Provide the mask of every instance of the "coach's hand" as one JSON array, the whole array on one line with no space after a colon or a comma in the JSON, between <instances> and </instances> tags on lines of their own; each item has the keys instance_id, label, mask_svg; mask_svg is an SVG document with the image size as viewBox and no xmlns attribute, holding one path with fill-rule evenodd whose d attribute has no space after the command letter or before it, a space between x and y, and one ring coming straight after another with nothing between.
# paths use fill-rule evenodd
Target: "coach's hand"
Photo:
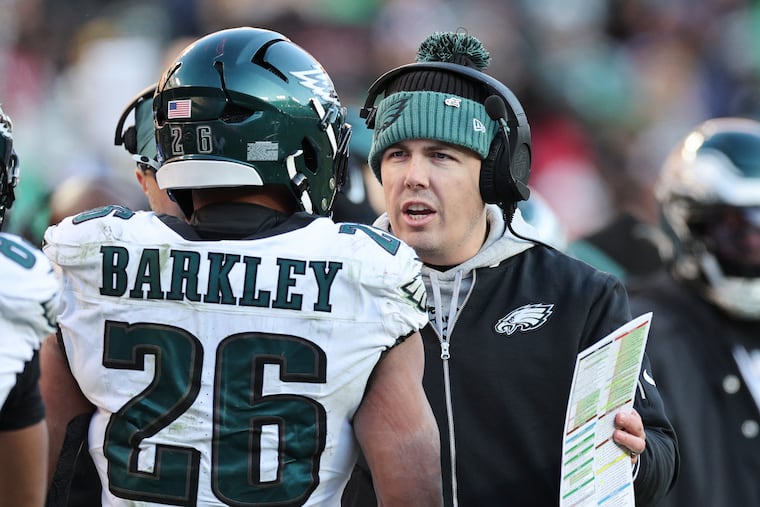
<instances>
[{"instance_id":1,"label":"coach's hand","mask_svg":"<svg viewBox=\"0 0 760 507\"><path fill-rule=\"evenodd\" d=\"M634 408L629 412L621 412L616 414L614 422L616 428L613 434L613 439L617 444L625 449L629 453L633 464L637 462L639 455L643 453L646 447L646 436L641 417Z\"/></svg>"}]
</instances>

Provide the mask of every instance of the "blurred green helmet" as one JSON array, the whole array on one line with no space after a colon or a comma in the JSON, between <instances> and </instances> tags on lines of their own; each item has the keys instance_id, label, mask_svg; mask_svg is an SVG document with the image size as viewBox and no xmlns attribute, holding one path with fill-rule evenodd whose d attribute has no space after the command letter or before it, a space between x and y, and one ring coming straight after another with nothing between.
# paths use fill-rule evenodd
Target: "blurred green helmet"
<instances>
[{"instance_id":1,"label":"blurred green helmet","mask_svg":"<svg viewBox=\"0 0 760 507\"><path fill-rule=\"evenodd\" d=\"M1 228L4 220L5 211L11 207L15 199L15 189L18 183L19 177L19 173L18 158L13 148L12 123L9 117L0 109L0 226Z\"/></svg>"},{"instance_id":2,"label":"blurred green helmet","mask_svg":"<svg viewBox=\"0 0 760 507\"><path fill-rule=\"evenodd\" d=\"M674 241L674 257L671 261L674 275L726 312L740 319L760 320L760 122L747 118L728 117L710 119L693 128L671 152L664 164L656 189L664 229Z\"/></svg>"},{"instance_id":3,"label":"blurred green helmet","mask_svg":"<svg viewBox=\"0 0 760 507\"><path fill-rule=\"evenodd\" d=\"M287 187L302 211L322 215L330 214L335 195L344 177L351 130L331 79L318 61L302 48L279 33L263 29L243 27L219 31L203 37L186 48L170 66L158 84L153 101L160 168L156 174L160 188L169 189L188 216L193 210L187 189L277 184Z\"/></svg>"}]
</instances>

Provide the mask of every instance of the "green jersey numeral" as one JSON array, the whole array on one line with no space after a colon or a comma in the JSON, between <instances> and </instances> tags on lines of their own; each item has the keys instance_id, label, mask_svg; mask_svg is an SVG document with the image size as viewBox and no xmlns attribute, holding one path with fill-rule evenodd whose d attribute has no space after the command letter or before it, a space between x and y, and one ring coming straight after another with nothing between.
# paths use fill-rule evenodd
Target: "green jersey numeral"
<instances>
[{"instance_id":1,"label":"green jersey numeral","mask_svg":"<svg viewBox=\"0 0 760 507\"><path fill-rule=\"evenodd\" d=\"M326 383L326 356L323 350L307 340L290 335L253 333L235 334L223 339L217 348L216 355L213 409L214 414L211 465L211 489L221 501L235 506L301 505L318 485L319 458L326 443L326 410L311 398L292 394L265 395L264 372L265 365L279 365L281 382ZM151 384L112 415L105 432L104 451L108 464L109 489L114 495L125 498L178 505L196 505L199 474L200 451L191 447L156 445L152 471L139 470L138 459L146 438L152 437L175 421L190 408L200 392L204 348L196 337L184 330L172 326L142 323L131 325L121 322L107 321L103 365L108 368L145 371L147 354L154 357L154 377ZM262 434L267 428L276 430L279 440L276 474L263 478L260 469L262 452L273 452L261 447Z\"/></svg>"}]
</instances>

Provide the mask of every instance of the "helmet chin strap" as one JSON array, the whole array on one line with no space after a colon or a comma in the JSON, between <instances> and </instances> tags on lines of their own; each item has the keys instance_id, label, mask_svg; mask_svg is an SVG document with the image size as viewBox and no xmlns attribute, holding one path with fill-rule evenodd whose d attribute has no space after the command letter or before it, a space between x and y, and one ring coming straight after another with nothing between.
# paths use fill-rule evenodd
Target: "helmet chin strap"
<instances>
[{"instance_id":1,"label":"helmet chin strap","mask_svg":"<svg viewBox=\"0 0 760 507\"><path fill-rule=\"evenodd\" d=\"M712 254L706 253L700 257L700 266L707 281L706 294L707 298L725 311L738 318L749 320L758 320L757 308L760 304L760 278L748 279L726 276L718 261Z\"/></svg>"},{"instance_id":2,"label":"helmet chin strap","mask_svg":"<svg viewBox=\"0 0 760 507\"><path fill-rule=\"evenodd\" d=\"M299 150L294 153L287 156L285 160L285 164L290 178L294 188L299 195L297 197L300 201L305 211L309 213L313 213L313 205L309 195L306 191L308 187L308 182L305 176L297 171L295 164L295 158L303 154L303 150Z\"/></svg>"}]
</instances>

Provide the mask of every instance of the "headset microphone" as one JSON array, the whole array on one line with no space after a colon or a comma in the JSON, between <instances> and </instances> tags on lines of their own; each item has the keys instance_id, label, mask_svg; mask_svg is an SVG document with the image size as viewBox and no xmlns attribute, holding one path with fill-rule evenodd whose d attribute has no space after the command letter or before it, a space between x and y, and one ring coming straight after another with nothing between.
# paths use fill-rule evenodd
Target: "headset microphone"
<instances>
[{"instance_id":1,"label":"headset microphone","mask_svg":"<svg viewBox=\"0 0 760 507\"><path fill-rule=\"evenodd\" d=\"M499 122L507 135L509 132L509 128L506 122L507 114L506 106L503 100L496 95L491 95L485 99L484 106L487 113L492 120Z\"/></svg>"},{"instance_id":2,"label":"headset microphone","mask_svg":"<svg viewBox=\"0 0 760 507\"><path fill-rule=\"evenodd\" d=\"M491 95L486 98L484 104L485 110L491 119L499 123L504 139L506 152L507 156L506 160L509 161L509 155L511 152L510 139L509 141L510 128L507 123L508 114L504 100L497 95ZM516 191L523 200L527 200L530 194L530 188L513 171L512 165L508 162L508 170L509 176L513 183Z\"/></svg>"}]
</instances>

